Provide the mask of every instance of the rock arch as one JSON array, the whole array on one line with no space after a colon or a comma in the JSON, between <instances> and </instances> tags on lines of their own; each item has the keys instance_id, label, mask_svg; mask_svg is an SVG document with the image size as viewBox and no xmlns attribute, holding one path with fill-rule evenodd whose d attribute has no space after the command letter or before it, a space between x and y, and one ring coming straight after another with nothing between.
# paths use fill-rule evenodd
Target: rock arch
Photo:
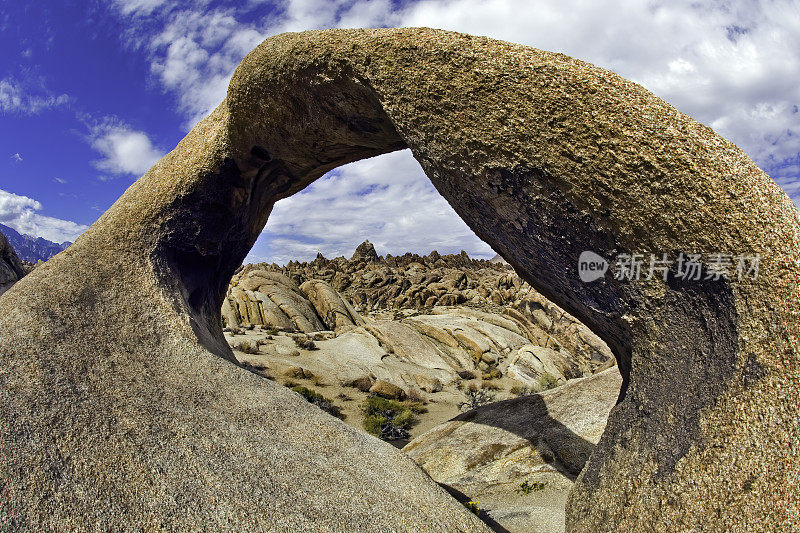
<instances>
[{"instance_id":1,"label":"rock arch","mask_svg":"<svg viewBox=\"0 0 800 533\"><path fill-rule=\"evenodd\" d=\"M591 326L617 355L626 383L607 430L572 493L567 511L568 530L585 531L687 527L715 529L786 524L797 517L797 409L788 399L798 394L799 222L796 209L782 191L736 147L631 82L609 72L565 56L493 40L428 29L323 31L281 35L264 41L237 67L225 101L127 192L74 245L18 283L0 301L2 509L5 520L22 527L138 523L169 528L204 523L225 527L262 526L367 530L376 523L420 530L481 528L480 524L394 451L314 412L288 393L235 367L219 326L219 305L228 281L262 230L274 202L299 190L337 165L407 147L458 214L539 290ZM576 271L577 257L587 249L609 258L621 253L719 252L762 256L758 280L683 282L671 275L668 280L580 282ZM363 501L342 502L335 494L358 491Z\"/></svg>"}]
</instances>

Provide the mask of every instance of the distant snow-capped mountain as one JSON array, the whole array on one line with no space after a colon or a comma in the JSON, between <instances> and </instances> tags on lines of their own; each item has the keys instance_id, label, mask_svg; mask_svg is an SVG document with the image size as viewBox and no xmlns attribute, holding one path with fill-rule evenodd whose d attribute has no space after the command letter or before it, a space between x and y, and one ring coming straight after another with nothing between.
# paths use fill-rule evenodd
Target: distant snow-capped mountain
<instances>
[{"instance_id":1,"label":"distant snow-capped mountain","mask_svg":"<svg viewBox=\"0 0 800 533\"><path fill-rule=\"evenodd\" d=\"M0 223L0 230L5 236L9 243L13 248L20 259L33 263L40 261L45 261L63 250L69 246L72 242L56 243L40 237L34 237L29 235L21 234L12 228Z\"/></svg>"}]
</instances>

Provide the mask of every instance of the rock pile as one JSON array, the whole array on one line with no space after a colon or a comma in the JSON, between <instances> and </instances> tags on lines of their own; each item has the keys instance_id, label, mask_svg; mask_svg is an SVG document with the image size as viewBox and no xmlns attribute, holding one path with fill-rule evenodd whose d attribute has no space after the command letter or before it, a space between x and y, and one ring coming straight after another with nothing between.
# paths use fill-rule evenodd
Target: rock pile
<instances>
[{"instance_id":1,"label":"rock pile","mask_svg":"<svg viewBox=\"0 0 800 533\"><path fill-rule=\"evenodd\" d=\"M308 332L329 330L340 333L365 324L370 315L381 311L394 310L396 318L442 345L442 351L462 345L480 362L482 353L489 353L494 342L486 338L476 341L461 333L458 340L435 326L437 322L450 329L447 307L460 306L457 316L467 316L484 323L484 328L498 327L511 332L533 345L552 349L538 354L542 358L563 361L548 368L550 373L562 381L583 374L588 367L595 369L612 358L606 345L582 323L545 298L526 283L505 263L471 259L467 254L441 255L435 251L426 256L408 253L397 257L376 255L373 245L367 241L358 246L350 261L342 257L329 260L319 255L311 262L292 261L283 267L273 264L247 264L233 277L221 311L227 327L258 325ZM567 366L563 357L586 362L581 373ZM531 357L522 355L516 367L530 366ZM409 316L409 310L439 317L413 318ZM382 326L374 326L370 331L379 331Z\"/></svg>"},{"instance_id":2,"label":"rock pile","mask_svg":"<svg viewBox=\"0 0 800 533\"><path fill-rule=\"evenodd\" d=\"M233 278L221 309L225 326L231 331L250 326L304 333L331 332L336 339L316 344L323 349L314 372L345 382L366 376L386 380L407 391L414 388L433 391L458 381L460 372L476 375L506 375L533 392L563 384L566 380L588 375L615 363L607 346L589 329L526 285L507 265L469 258L466 254L440 256L436 251L425 257L409 254L395 258L378 256L368 240L357 248L351 259L340 258L328 260L320 256L310 263L292 262L285 267L265 264L247 264ZM351 307L348 299L357 299L361 304Z\"/></svg>"}]
</instances>

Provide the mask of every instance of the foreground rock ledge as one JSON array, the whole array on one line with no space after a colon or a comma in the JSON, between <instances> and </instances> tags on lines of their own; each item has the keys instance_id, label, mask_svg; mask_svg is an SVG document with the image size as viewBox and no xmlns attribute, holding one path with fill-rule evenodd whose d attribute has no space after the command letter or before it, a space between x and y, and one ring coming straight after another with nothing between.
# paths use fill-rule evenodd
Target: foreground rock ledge
<instances>
[{"instance_id":1,"label":"foreground rock ledge","mask_svg":"<svg viewBox=\"0 0 800 533\"><path fill-rule=\"evenodd\" d=\"M624 381L622 399L573 491L566 513L568 530L784 530L798 519L798 342L800 220L790 200L741 150L631 82L569 57L488 39L426 29L325 31L281 35L264 41L237 69L224 102L115 203L75 244L25 277L0 298L0 521L18 530L141 527L148 530L185 528L333 530L478 530L483 526L406 458L384 444L314 410L294 394L235 366L221 331L219 309L228 281L261 231L275 201L298 191L337 165L409 146L436 187L468 224L540 292L594 329L616 354ZM762 256L760 277L741 281L615 281L579 282L575 266L583 249L611 258L619 253L718 252Z\"/></svg>"}]
</instances>

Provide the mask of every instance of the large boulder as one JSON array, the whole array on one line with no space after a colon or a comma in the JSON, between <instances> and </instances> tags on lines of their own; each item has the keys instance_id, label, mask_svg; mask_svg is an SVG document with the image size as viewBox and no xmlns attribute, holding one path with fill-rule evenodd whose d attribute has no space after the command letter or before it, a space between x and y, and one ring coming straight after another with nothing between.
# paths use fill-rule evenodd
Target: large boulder
<instances>
[{"instance_id":1,"label":"large boulder","mask_svg":"<svg viewBox=\"0 0 800 533\"><path fill-rule=\"evenodd\" d=\"M247 268L242 272L236 275L222 305L222 314L226 324L231 327L257 325L307 332L315 332L329 329L325 322L318 314L313 303L307 297L307 292L302 290L294 281L279 273L251 268Z\"/></svg>"},{"instance_id":2,"label":"large boulder","mask_svg":"<svg viewBox=\"0 0 800 533\"><path fill-rule=\"evenodd\" d=\"M15 529L190 529L195 528L361 530L480 530L481 523L396 450L329 417L294 394L237 366L222 334L220 311L229 281L257 239L275 202L299 191L337 165L408 147L454 210L537 290L598 333L617 358L623 381L619 403L573 491L566 511L568 528L577 531L687 529L787 530L797 515L798 425L800 306L800 220L794 203L741 150L633 83L579 60L514 44L434 30L410 28L289 33L270 38L248 55L235 71L225 100L134 185L74 244L21 280L0 299L0 502L3 519ZM611 261L618 254L722 253L761 257L758 279L715 276L708 254L700 261L704 280L685 279L674 264L664 277L581 280L576 265L585 250Z\"/></svg>"},{"instance_id":3,"label":"large boulder","mask_svg":"<svg viewBox=\"0 0 800 533\"><path fill-rule=\"evenodd\" d=\"M564 529L564 504L573 479L580 473L604 430L609 412L615 404L622 381L618 368L614 367L592 376L568 381L565 385L546 392L493 403L469 411L414 438L402 449L430 474L434 480L478 500L491 516L509 531L553 533ZM524 482L540 488L534 494L520 495L519 489Z\"/></svg>"},{"instance_id":4,"label":"large boulder","mask_svg":"<svg viewBox=\"0 0 800 533\"><path fill-rule=\"evenodd\" d=\"M299 287L309 300L327 328L338 333L365 324L364 320L353 307L336 291L327 283L321 280L310 280L305 282Z\"/></svg>"},{"instance_id":5,"label":"large boulder","mask_svg":"<svg viewBox=\"0 0 800 533\"><path fill-rule=\"evenodd\" d=\"M435 480L458 488L476 484L487 486L500 483L519 483L539 471L557 470L569 476L576 476L580 473L604 430L609 412L616 402L622 380L618 369L614 367L589 377L571 380L564 385L540 394L533 394L489 404L467 412L415 438L403 450L425 469Z\"/></svg>"}]
</instances>

